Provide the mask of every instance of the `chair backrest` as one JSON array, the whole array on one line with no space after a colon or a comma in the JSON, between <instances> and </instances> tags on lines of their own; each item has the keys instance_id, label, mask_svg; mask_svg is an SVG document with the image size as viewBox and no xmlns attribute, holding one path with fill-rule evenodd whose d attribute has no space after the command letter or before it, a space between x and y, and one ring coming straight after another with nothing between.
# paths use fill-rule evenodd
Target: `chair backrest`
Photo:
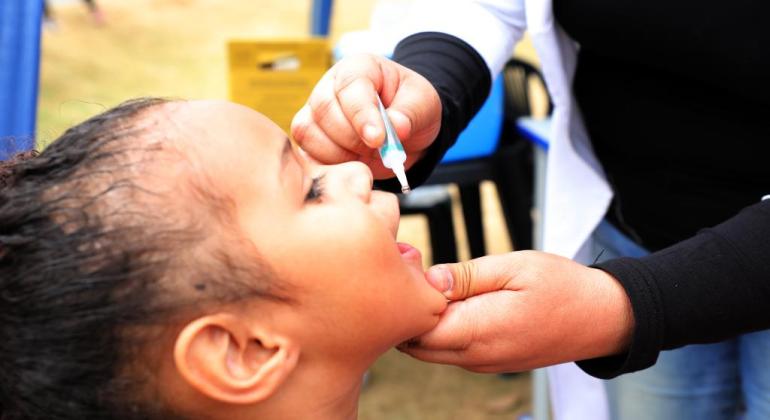
<instances>
[{"instance_id":1,"label":"chair backrest","mask_svg":"<svg viewBox=\"0 0 770 420\"><path fill-rule=\"evenodd\" d=\"M507 127L515 127L517 118L533 115L533 102L543 103L545 110L534 110L534 113L544 117L551 114L553 106L546 89L543 77L539 70L531 64L518 58L511 58L505 65L502 73L495 79L489 96L480 110L461 134L454 145L447 152L440 163L445 164L490 156L497 150L501 137ZM504 138L514 138L508 135L503 135Z\"/></svg>"},{"instance_id":2,"label":"chair backrest","mask_svg":"<svg viewBox=\"0 0 770 420\"><path fill-rule=\"evenodd\" d=\"M518 58L511 58L505 65L502 74L505 81L505 96L506 118L514 122L520 117L529 116L539 116L544 117L551 114L553 107L552 103L545 88L545 82L541 73L538 69L531 64ZM545 112L539 112L532 107L533 99L544 99L538 102L547 101ZM532 90L533 87L539 90Z\"/></svg>"},{"instance_id":3,"label":"chair backrest","mask_svg":"<svg viewBox=\"0 0 770 420\"><path fill-rule=\"evenodd\" d=\"M504 103L505 87L503 77L498 76L493 83L490 94L485 103L458 138L456 142L446 153L441 163L448 163L490 156L497 148L501 133L504 115Z\"/></svg>"}]
</instances>

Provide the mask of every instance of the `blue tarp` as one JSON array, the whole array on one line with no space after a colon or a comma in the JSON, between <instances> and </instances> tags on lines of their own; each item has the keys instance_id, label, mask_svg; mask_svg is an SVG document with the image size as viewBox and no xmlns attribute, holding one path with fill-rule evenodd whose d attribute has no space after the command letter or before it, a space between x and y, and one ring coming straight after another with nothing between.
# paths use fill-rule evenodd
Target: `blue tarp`
<instances>
[{"instance_id":1,"label":"blue tarp","mask_svg":"<svg viewBox=\"0 0 770 420\"><path fill-rule=\"evenodd\" d=\"M34 141L39 75L42 0L0 0L0 161L19 151L34 147Z\"/></svg>"},{"instance_id":2,"label":"blue tarp","mask_svg":"<svg viewBox=\"0 0 770 420\"><path fill-rule=\"evenodd\" d=\"M329 36L330 24L333 5L333 0L313 0L311 18L311 34L317 36Z\"/></svg>"}]
</instances>

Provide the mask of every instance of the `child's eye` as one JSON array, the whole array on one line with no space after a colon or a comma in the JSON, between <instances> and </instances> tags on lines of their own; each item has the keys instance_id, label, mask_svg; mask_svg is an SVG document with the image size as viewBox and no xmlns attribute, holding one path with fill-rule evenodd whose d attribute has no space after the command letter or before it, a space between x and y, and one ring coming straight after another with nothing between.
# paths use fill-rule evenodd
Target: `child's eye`
<instances>
[{"instance_id":1,"label":"child's eye","mask_svg":"<svg viewBox=\"0 0 770 420\"><path fill-rule=\"evenodd\" d=\"M305 202L318 201L323 195L323 176L319 176L312 179L310 188L305 197Z\"/></svg>"}]
</instances>

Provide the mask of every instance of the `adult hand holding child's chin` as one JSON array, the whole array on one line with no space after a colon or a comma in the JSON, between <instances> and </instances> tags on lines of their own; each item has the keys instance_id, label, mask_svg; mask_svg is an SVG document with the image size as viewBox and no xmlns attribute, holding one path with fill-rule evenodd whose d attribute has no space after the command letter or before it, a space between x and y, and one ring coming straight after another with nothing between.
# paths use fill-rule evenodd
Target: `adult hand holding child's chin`
<instances>
[{"instance_id":1,"label":"adult hand holding child's chin","mask_svg":"<svg viewBox=\"0 0 770 420\"><path fill-rule=\"evenodd\" d=\"M602 270L586 267L566 258L537 251L521 251L484 257L461 263L438 265L430 268L426 274L428 281L451 301L437 326L425 334L400 346L400 350L418 359L429 362L455 365L477 372L514 372L570 361L587 359L620 353L628 346L634 324L632 309L624 288L611 276Z\"/></svg>"}]
</instances>

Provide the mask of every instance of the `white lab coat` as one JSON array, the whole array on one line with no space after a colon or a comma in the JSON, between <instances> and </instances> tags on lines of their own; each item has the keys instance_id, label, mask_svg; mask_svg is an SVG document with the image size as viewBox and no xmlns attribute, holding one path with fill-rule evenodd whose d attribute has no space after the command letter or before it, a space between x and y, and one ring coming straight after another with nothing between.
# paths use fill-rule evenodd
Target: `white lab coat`
<instances>
[{"instance_id":1,"label":"white lab coat","mask_svg":"<svg viewBox=\"0 0 770 420\"><path fill-rule=\"evenodd\" d=\"M493 76L499 73L525 31L529 33L540 59L546 84L554 104L546 177L543 243L543 250L590 263L590 235L604 216L612 197L612 191L594 154L572 91L572 86L577 58L577 46L554 21L551 0L418 0L409 15L404 34L426 31L445 32L464 40L480 53ZM552 408L556 420L602 419L607 417L606 399L601 382L583 373L572 363L549 369Z\"/></svg>"}]
</instances>

